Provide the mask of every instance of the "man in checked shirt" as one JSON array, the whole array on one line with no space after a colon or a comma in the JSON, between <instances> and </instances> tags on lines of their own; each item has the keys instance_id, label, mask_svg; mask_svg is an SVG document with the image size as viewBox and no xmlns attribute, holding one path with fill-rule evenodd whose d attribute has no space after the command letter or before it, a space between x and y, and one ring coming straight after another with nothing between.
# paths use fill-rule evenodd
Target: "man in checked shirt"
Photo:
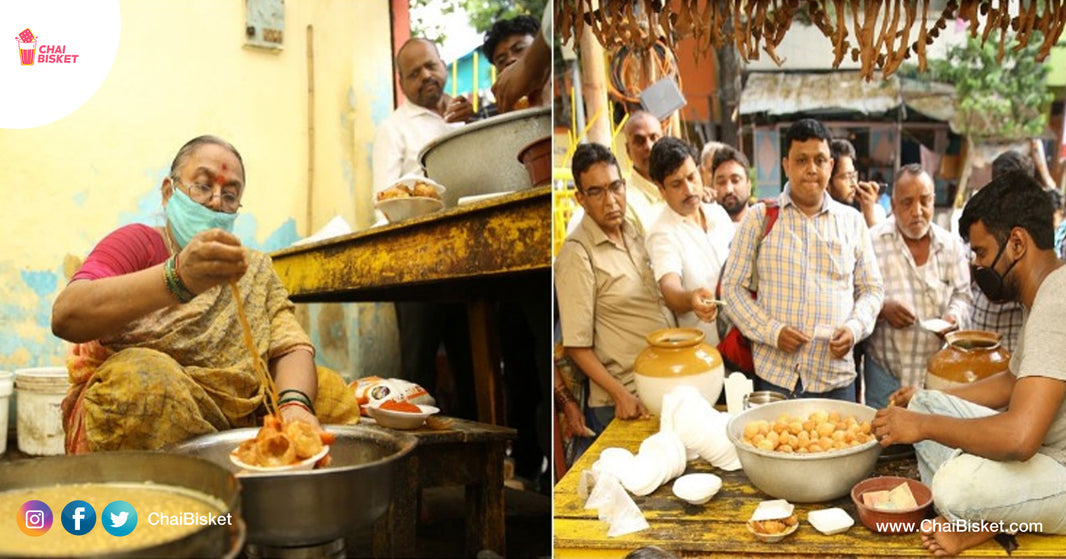
<instances>
[{"instance_id":1,"label":"man in checked shirt","mask_svg":"<svg viewBox=\"0 0 1066 559\"><path fill-rule=\"evenodd\" d=\"M866 405L877 408L886 407L891 394L903 386L923 387L929 358L941 348L945 331L966 326L970 313L972 298L966 248L957 236L931 222L935 195L933 178L917 164L903 166L896 179L891 198L892 216L869 231L885 285L885 300L873 332L868 340L864 373ZM949 323L930 331L922 321L939 318Z\"/></svg>"},{"instance_id":2,"label":"man in checked shirt","mask_svg":"<svg viewBox=\"0 0 1066 559\"><path fill-rule=\"evenodd\" d=\"M830 136L825 127L810 118L795 122L786 133L786 155L782 163L788 181L777 201L781 212L770 234L763 238L767 207L761 203L751 207L733 240L722 283L725 309L739 329L751 340L758 390L775 390L794 397L824 397L854 401L856 373L852 353L854 344L871 334L885 291L863 217L856 211L832 200L826 191L834 164L829 149ZM757 301L748 290L758 291Z\"/></svg>"}]
</instances>

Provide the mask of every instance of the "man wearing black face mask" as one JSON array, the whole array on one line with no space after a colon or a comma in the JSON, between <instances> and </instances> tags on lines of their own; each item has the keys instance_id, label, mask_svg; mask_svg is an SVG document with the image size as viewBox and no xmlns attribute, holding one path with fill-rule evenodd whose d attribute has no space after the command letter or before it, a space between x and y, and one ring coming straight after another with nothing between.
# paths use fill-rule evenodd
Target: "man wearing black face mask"
<instances>
[{"instance_id":1,"label":"man wearing black face mask","mask_svg":"<svg viewBox=\"0 0 1066 559\"><path fill-rule=\"evenodd\" d=\"M970 320L970 327L974 329L994 332L1001 335L1000 345L1012 353L1015 349L1024 320L1022 305L1013 301L999 302L991 301L982 290L974 277L972 284L973 303ZM996 157L992 164L992 178L996 179L1014 171L1020 171L1033 175L1033 164L1032 160L1016 151L1011 150L1003 153Z\"/></svg>"},{"instance_id":2,"label":"man wearing black face mask","mask_svg":"<svg viewBox=\"0 0 1066 559\"><path fill-rule=\"evenodd\" d=\"M1054 253L1051 203L1031 175L1011 173L993 180L969 201L960 220L960 230L972 247L975 281L991 301L1019 301L1028 313L1008 371L945 392L904 388L892 396L901 405L880 410L872 425L882 444L915 443L922 480L930 485L941 517L923 528L922 544L935 555L953 555L990 539L996 533L994 525L981 531L951 531L950 521L1003 522L1001 530L1007 530L1011 523L1040 522L1045 533L1066 534L1066 492L1066 406L1066 331L1061 320L1066 314L1066 269Z\"/></svg>"}]
</instances>

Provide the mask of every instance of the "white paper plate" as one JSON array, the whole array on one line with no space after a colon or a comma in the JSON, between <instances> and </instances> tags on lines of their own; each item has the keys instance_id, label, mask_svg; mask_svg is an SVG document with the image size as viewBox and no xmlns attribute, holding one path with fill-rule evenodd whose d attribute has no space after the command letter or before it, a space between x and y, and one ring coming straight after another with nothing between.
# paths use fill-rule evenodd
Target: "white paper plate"
<instances>
[{"instance_id":1,"label":"white paper plate","mask_svg":"<svg viewBox=\"0 0 1066 559\"><path fill-rule=\"evenodd\" d=\"M783 499L777 500L769 500L760 502L753 514L750 520L755 521L773 520L786 518L792 515L794 510L794 505Z\"/></svg>"},{"instance_id":2,"label":"white paper plate","mask_svg":"<svg viewBox=\"0 0 1066 559\"><path fill-rule=\"evenodd\" d=\"M377 202L374 207L381 211L390 223L395 223L415 217L439 211L443 208L443 202L439 199L424 197L408 197L406 198L393 198Z\"/></svg>"},{"instance_id":3,"label":"white paper plate","mask_svg":"<svg viewBox=\"0 0 1066 559\"><path fill-rule=\"evenodd\" d=\"M232 463L243 470L236 475L257 474L282 474L297 471L308 471L313 469L315 464L329 453L330 447L324 444L323 447L318 453L311 457L290 465L271 467L267 467L245 464L235 455L236 449L230 453L229 457Z\"/></svg>"},{"instance_id":4,"label":"white paper plate","mask_svg":"<svg viewBox=\"0 0 1066 559\"><path fill-rule=\"evenodd\" d=\"M810 511L807 518L808 522L816 529L820 532L826 535L833 535L845 532L854 524L854 520L847 512L840 508L834 506L834 508Z\"/></svg>"},{"instance_id":5,"label":"white paper plate","mask_svg":"<svg viewBox=\"0 0 1066 559\"><path fill-rule=\"evenodd\" d=\"M672 487L674 495L694 505L702 505L711 499L722 488L722 481L719 476L708 473L692 473L677 478Z\"/></svg>"},{"instance_id":6,"label":"white paper plate","mask_svg":"<svg viewBox=\"0 0 1066 559\"><path fill-rule=\"evenodd\" d=\"M953 325L949 322L939 318L932 318L930 319L922 320L919 325L924 329L934 333L940 333L950 329Z\"/></svg>"}]
</instances>

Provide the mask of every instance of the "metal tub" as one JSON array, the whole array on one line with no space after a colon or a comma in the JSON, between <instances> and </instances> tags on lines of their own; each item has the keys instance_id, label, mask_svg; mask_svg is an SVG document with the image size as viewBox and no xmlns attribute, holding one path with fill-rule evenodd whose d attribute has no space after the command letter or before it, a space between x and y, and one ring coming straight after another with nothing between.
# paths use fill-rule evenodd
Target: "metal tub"
<instances>
[{"instance_id":1,"label":"metal tub","mask_svg":"<svg viewBox=\"0 0 1066 559\"><path fill-rule=\"evenodd\" d=\"M106 554L110 557L235 557L243 545L244 526L240 519L240 490L238 481L230 472L208 461L193 457L146 451L125 451L121 452L103 452L77 456L60 456L21 460L0 464L0 491L66 484L150 482L188 489L216 498L226 506L222 513L233 514L233 525L207 525L186 536L162 544ZM64 530L59 519L61 509L53 510L54 524L51 530ZM49 549L51 556L63 556L63 550ZM103 530L103 526L97 526L95 530Z\"/></svg>"},{"instance_id":2,"label":"metal tub","mask_svg":"<svg viewBox=\"0 0 1066 559\"><path fill-rule=\"evenodd\" d=\"M773 497L799 503L826 502L845 496L857 482L869 476L874 469L881 451L879 443L875 440L848 449L811 454L792 454L756 449L742 442L744 426L751 421L766 420L772 423L781 415L804 416L817 411L838 412L843 416L852 415L859 421L872 421L876 413L874 408L851 402L828 399L795 399L763 405L743 412L731 419L727 425L727 435L736 448L738 457L745 473L754 486Z\"/></svg>"},{"instance_id":3,"label":"metal tub","mask_svg":"<svg viewBox=\"0 0 1066 559\"><path fill-rule=\"evenodd\" d=\"M551 134L551 108L545 107L510 112L463 126L430 142L422 151L419 158L429 178L446 187L443 198L446 207L454 207L461 197L520 190L532 186L528 172L517 157L520 151L530 143Z\"/></svg>"},{"instance_id":4,"label":"metal tub","mask_svg":"<svg viewBox=\"0 0 1066 559\"><path fill-rule=\"evenodd\" d=\"M385 512L391 502L392 476L400 462L418 443L413 435L390 432L376 427L330 425L325 428L338 437L330 450L332 462L328 468L282 474L253 474L240 476L243 517L247 525L248 544L270 547L291 547L320 545L348 535L360 528L371 524ZM202 436L170 447L168 451L202 457L236 473L240 470L229 460L229 453L243 441L255 437L258 428L243 428Z\"/></svg>"}]
</instances>

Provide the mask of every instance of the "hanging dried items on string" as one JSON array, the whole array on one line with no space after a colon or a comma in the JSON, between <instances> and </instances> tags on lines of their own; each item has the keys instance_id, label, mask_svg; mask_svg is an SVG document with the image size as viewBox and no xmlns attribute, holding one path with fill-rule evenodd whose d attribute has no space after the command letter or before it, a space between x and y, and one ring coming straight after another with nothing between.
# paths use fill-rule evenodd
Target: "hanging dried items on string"
<instances>
[{"instance_id":1,"label":"hanging dried items on string","mask_svg":"<svg viewBox=\"0 0 1066 559\"><path fill-rule=\"evenodd\" d=\"M832 43L833 67L838 67L849 52L853 61L860 62L860 73L869 80L878 69L885 78L897 71L902 62L915 54L920 72L927 68L928 49L953 20L968 21L970 36L980 35L983 44L999 30L997 58L1002 61L1006 47L1008 30L1013 31L1017 49L1024 48L1035 35L1042 43L1036 60L1044 61L1066 26L1066 0L1050 0L1013 3L1009 0L949 0L937 19L931 20L929 0L620 0L555 0L555 21L565 42L577 37L587 27L606 49L648 49L661 42L674 51L679 40L694 39L696 57L706 56L728 44L734 46L743 61L758 60L762 50L779 66L784 60L777 51L798 10L805 9L808 20Z\"/></svg>"}]
</instances>

